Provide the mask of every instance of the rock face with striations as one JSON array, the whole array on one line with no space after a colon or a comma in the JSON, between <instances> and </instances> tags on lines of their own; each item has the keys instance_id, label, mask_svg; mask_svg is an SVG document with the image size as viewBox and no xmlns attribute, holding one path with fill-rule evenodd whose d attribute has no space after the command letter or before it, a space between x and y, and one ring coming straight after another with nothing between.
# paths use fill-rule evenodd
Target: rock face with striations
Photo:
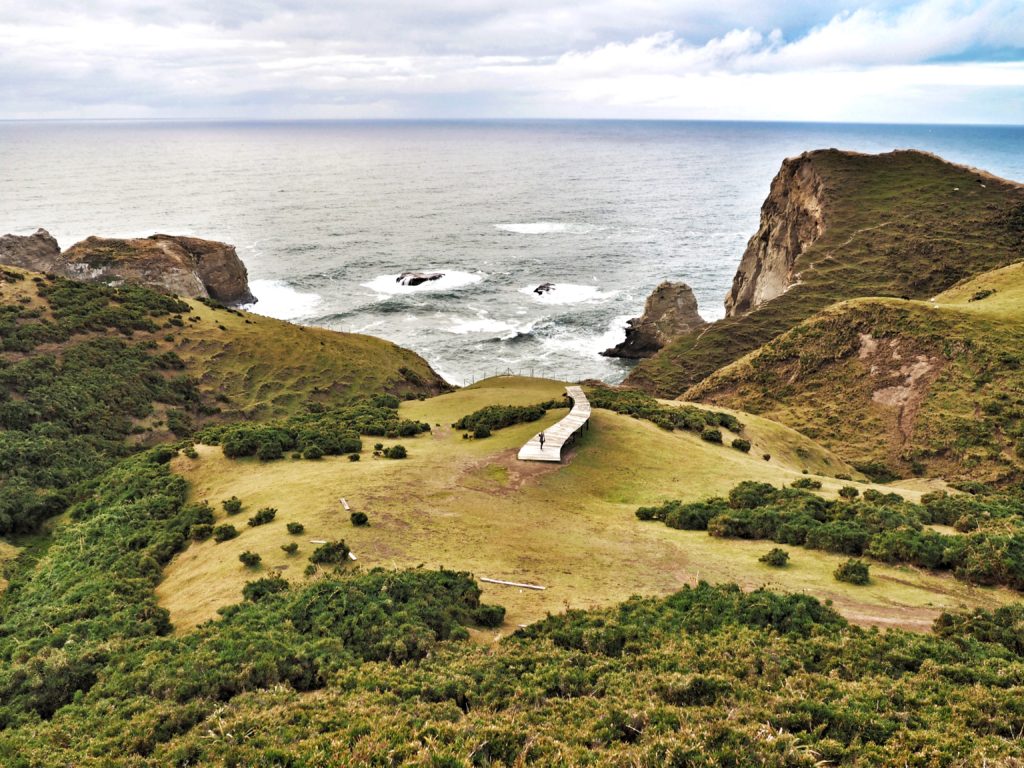
<instances>
[{"instance_id":1,"label":"rock face with striations","mask_svg":"<svg viewBox=\"0 0 1024 768\"><path fill-rule=\"evenodd\" d=\"M0 263L44 273L53 271L54 266L60 261L61 253L57 242L45 229L38 229L34 234L29 236L7 235L0 236Z\"/></svg>"},{"instance_id":2,"label":"rock face with striations","mask_svg":"<svg viewBox=\"0 0 1024 768\"><path fill-rule=\"evenodd\" d=\"M227 304L246 304L256 301L249 289L246 269L233 247L224 243L196 238L156 234L147 238L117 239L90 237L61 253L57 241L43 229L30 236L6 235L0 238L0 263L78 280L119 285L125 283L141 285L155 290L192 298L208 297Z\"/></svg>"},{"instance_id":3,"label":"rock face with striations","mask_svg":"<svg viewBox=\"0 0 1024 768\"><path fill-rule=\"evenodd\" d=\"M727 317L743 315L782 294L798 281L793 268L799 255L822 235L826 226L823 215L824 183L815 166L811 153L805 153L795 158L786 158L772 183L769 194L762 207L759 230L749 241L725 302Z\"/></svg>"},{"instance_id":4,"label":"rock face with striations","mask_svg":"<svg viewBox=\"0 0 1024 768\"><path fill-rule=\"evenodd\" d=\"M637 359L653 355L675 337L685 333L697 331L708 325L698 313L698 305L691 288L685 283L662 282L646 300L643 315L628 321L625 341L603 352L604 356Z\"/></svg>"}]
</instances>

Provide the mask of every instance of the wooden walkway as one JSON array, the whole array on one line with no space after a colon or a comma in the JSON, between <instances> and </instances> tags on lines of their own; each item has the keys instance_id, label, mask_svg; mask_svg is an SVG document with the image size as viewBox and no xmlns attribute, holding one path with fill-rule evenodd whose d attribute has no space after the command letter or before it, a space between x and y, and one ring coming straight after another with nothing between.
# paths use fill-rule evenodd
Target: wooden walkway
<instances>
[{"instance_id":1,"label":"wooden walkway","mask_svg":"<svg viewBox=\"0 0 1024 768\"><path fill-rule=\"evenodd\" d=\"M524 461L537 461L560 462L562 458L562 452L565 447L572 444L581 431L589 428L588 424L591 414L591 406L580 386L570 386L565 388L569 397L573 402L570 412L559 422L544 430L545 441L542 449L537 434L519 450L518 459Z\"/></svg>"}]
</instances>

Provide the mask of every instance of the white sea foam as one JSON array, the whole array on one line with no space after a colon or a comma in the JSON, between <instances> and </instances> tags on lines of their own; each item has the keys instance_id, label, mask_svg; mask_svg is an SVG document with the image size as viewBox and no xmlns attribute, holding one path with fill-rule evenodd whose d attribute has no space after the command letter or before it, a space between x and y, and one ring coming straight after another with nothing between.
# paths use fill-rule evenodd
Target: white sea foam
<instances>
[{"instance_id":1,"label":"white sea foam","mask_svg":"<svg viewBox=\"0 0 1024 768\"><path fill-rule=\"evenodd\" d=\"M522 287L519 292L529 296L539 303L554 305L560 305L603 301L614 297L619 291L601 291L598 287L565 283L553 283L553 288L541 294L536 293L537 285Z\"/></svg>"},{"instance_id":2,"label":"white sea foam","mask_svg":"<svg viewBox=\"0 0 1024 768\"><path fill-rule=\"evenodd\" d=\"M531 332L534 325L533 321L519 327L508 322L489 317L485 311L480 311L475 318L468 318L454 315L451 319L451 325L442 328L450 333L458 335L477 334L485 334L498 335L502 339L510 339L522 334Z\"/></svg>"},{"instance_id":3,"label":"white sea foam","mask_svg":"<svg viewBox=\"0 0 1024 768\"><path fill-rule=\"evenodd\" d=\"M486 276L482 273L472 273L455 270L431 269L421 270L425 272L442 272L443 276L436 280L428 281L416 286L404 285L398 282L400 274L381 275L362 285L380 294L391 295L400 295L454 290L480 282Z\"/></svg>"},{"instance_id":4,"label":"white sea foam","mask_svg":"<svg viewBox=\"0 0 1024 768\"><path fill-rule=\"evenodd\" d=\"M538 222L494 224L496 229L510 233L534 235L555 234L586 234L593 231L594 227L590 225L547 221Z\"/></svg>"},{"instance_id":5,"label":"white sea foam","mask_svg":"<svg viewBox=\"0 0 1024 768\"><path fill-rule=\"evenodd\" d=\"M323 300L319 294L300 291L282 281L274 280L255 280L250 283L250 290L257 299L255 304L248 305L244 308L254 313L283 320L294 320L312 316Z\"/></svg>"},{"instance_id":6,"label":"white sea foam","mask_svg":"<svg viewBox=\"0 0 1024 768\"><path fill-rule=\"evenodd\" d=\"M607 328L602 332L589 335L563 334L543 339L542 346L549 352L574 353L578 355L580 352L596 354L616 345L624 340L626 322L630 319L630 315L623 315L613 319Z\"/></svg>"}]
</instances>

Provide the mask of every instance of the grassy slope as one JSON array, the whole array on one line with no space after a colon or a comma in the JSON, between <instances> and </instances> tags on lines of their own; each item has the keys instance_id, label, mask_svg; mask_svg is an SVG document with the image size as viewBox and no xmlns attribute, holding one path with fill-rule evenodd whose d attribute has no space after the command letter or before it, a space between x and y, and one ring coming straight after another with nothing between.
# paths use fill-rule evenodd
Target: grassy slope
<instances>
[{"instance_id":1,"label":"grassy slope","mask_svg":"<svg viewBox=\"0 0 1024 768\"><path fill-rule=\"evenodd\" d=\"M926 302L866 298L834 305L688 391L687 396L706 402L746 408L792 426L857 464L881 463L898 473L916 472L953 479L1004 480L1020 475L1024 448L1024 264L1019 263L973 278ZM930 370L911 390L906 404L885 402L886 389L908 383L907 365L924 359ZM864 348L863 334L870 335L880 350L873 354ZM970 301L982 289L996 292L981 300Z\"/></svg>"},{"instance_id":2,"label":"grassy slope","mask_svg":"<svg viewBox=\"0 0 1024 768\"><path fill-rule=\"evenodd\" d=\"M795 262L801 283L746 316L723 319L699 334L681 336L651 359L640 362L626 382L671 398L836 301L865 296L905 296L925 299L967 277L1019 260L1024 250L1024 188L919 153L901 152L872 156L825 150L813 153L813 162L829 191L825 211L826 232Z\"/></svg>"},{"instance_id":3,"label":"grassy slope","mask_svg":"<svg viewBox=\"0 0 1024 768\"><path fill-rule=\"evenodd\" d=\"M286 578L300 580L315 539L346 538L362 566L413 567L421 564L469 570L480 576L542 584L548 589L540 592L484 584L487 599L508 607L506 630L566 608L613 604L633 594L667 594L698 578L753 587L765 584L833 599L841 610L858 621L926 628L940 608L961 605L998 604L1013 598L1007 591L975 589L950 579L903 568L873 567L874 584L864 589L835 582L831 574L841 557L801 549L793 553L793 566L780 573L756 562L768 543L713 539L704 533L677 531L658 525L637 523L635 507L674 498L695 499L726 491L743 478L782 483L798 478L805 466L830 473L844 470L844 464L796 434L752 417L746 431L758 447L757 455L707 443L688 432L666 432L647 422L599 409L571 461L561 467L518 462L513 454L536 430L560 418L565 411L551 411L543 422L508 427L486 440L468 441L445 427L405 442L410 454L405 461L325 459L320 461L285 460L268 464L223 458L219 448L200 447L199 459L178 458L174 467L190 481L193 498L214 503L237 494L247 509L231 520L243 533L231 542L193 544L169 565L157 593L180 630L214 616L217 608L237 601L243 584L254 576L237 559L247 549L263 555L263 571L283 566ZM488 402L526 404L558 395L563 389L556 382L501 378L423 402L404 403L403 415L445 425ZM353 528L338 501L341 496L371 517L369 528ZM272 524L248 529L244 520L264 504L279 508ZM292 538L284 529L288 521L303 522L306 533ZM301 546L297 557L285 556L279 546L293 540ZM823 476L827 492L835 492L842 483ZM760 458L761 447L774 455L769 463ZM921 491L907 491L905 496L917 499Z\"/></svg>"}]
</instances>

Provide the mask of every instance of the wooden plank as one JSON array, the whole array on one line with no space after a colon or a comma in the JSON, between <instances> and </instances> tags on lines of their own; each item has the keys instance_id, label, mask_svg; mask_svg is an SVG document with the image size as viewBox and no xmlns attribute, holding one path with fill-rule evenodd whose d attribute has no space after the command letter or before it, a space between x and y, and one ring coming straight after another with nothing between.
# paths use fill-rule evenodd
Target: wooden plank
<instances>
[{"instance_id":1,"label":"wooden plank","mask_svg":"<svg viewBox=\"0 0 1024 768\"><path fill-rule=\"evenodd\" d=\"M346 511L350 511L350 506L346 499L347 498L342 497L341 496L340 501L343 507Z\"/></svg>"},{"instance_id":2,"label":"wooden plank","mask_svg":"<svg viewBox=\"0 0 1024 768\"><path fill-rule=\"evenodd\" d=\"M478 580L482 582L491 583L499 585L523 588L534 590L546 590L546 587L538 585L500 580L484 577L480 577Z\"/></svg>"}]
</instances>

